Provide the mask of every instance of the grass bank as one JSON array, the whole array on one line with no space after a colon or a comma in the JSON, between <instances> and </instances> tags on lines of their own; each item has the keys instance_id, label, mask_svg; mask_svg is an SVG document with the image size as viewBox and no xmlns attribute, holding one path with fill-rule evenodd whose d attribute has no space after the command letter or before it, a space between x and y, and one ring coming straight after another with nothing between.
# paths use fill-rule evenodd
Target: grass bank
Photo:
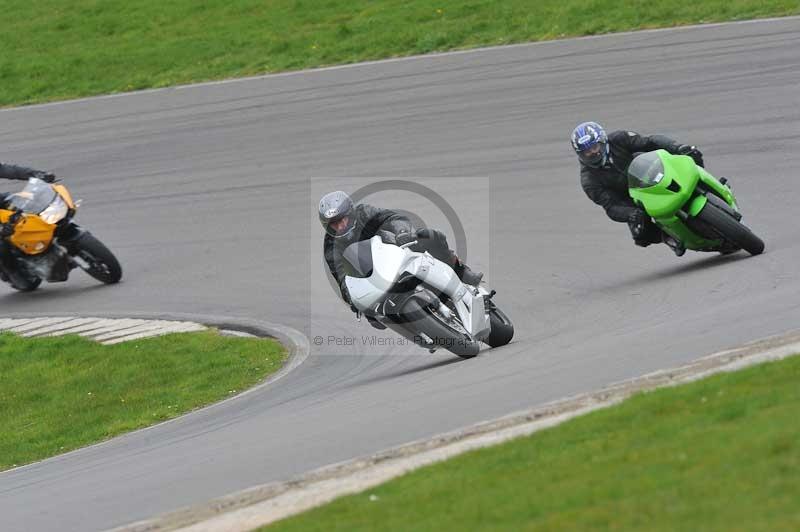
<instances>
[{"instance_id":1,"label":"grass bank","mask_svg":"<svg viewBox=\"0 0 800 532\"><path fill-rule=\"evenodd\" d=\"M434 0L181 0L164 1L151 0L6 0L3 4L3 52L0 56L0 107L216 79L460 48L521 42L703 22L800 14L798 0L592 0Z\"/></svg>"},{"instance_id":2,"label":"grass bank","mask_svg":"<svg viewBox=\"0 0 800 532\"><path fill-rule=\"evenodd\" d=\"M0 334L0 428L0 471L103 440L119 434L172 418L200 406L220 400L257 383L280 368L286 357L284 348L276 341L263 339L226 337L211 330L202 332L175 334L105 346L74 335L51 338L24 338L7 333Z\"/></svg>"},{"instance_id":3,"label":"grass bank","mask_svg":"<svg viewBox=\"0 0 800 532\"><path fill-rule=\"evenodd\" d=\"M687 385L638 395L622 404L575 419L557 427L500 446L472 452L443 463L424 468L357 495L345 497L317 509L275 524L269 531L349 530L464 530L720 530L800 530L800 484L796 478L800 467L800 425L797 421L800 397L800 355L786 360L713 377Z\"/></svg>"}]
</instances>

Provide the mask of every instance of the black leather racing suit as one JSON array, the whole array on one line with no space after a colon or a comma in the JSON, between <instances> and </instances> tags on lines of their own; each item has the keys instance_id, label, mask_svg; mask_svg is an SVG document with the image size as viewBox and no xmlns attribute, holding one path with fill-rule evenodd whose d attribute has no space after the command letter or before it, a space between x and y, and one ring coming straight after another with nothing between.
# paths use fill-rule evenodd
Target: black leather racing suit
<instances>
[{"instance_id":1,"label":"black leather racing suit","mask_svg":"<svg viewBox=\"0 0 800 532\"><path fill-rule=\"evenodd\" d=\"M581 163L580 174L582 188L589 198L604 209L609 218L618 222L628 222L630 216L639 209L628 194L627 170L636 153L663 149L671 153L677 153L680 143L668 137L661 135L642 136L634 132L619 130L608 134L608 142L611 156L604 167L594 168ZM661 230L646 216L644 232L633 238L639 246L662 241Z\"/></svg>"},{"instance_id":2,"label":"black leather racing suit","mask_svg":"<svg viewBox=\"0 0 800 532\"><path fill-rule=\"evenodd\" d=\"M416 230L408 218L392 210L379 208L371 205L362 203L355 206L355 227L349 235L337 237L325 234L323 248L325 260L331 274L339 285L342 298L349 303L348 296L342 286L345 275L344 261L342 254L347 247L356 242L370 239L381 231L397 235L403 233L415 234ZM448 247L445 235L438 231L430 230L430 238L414 237L419 243L414 249L420 251L426 250L436 258L453 266L457 261L457 257Z\"/></svg>"}]
</instances>

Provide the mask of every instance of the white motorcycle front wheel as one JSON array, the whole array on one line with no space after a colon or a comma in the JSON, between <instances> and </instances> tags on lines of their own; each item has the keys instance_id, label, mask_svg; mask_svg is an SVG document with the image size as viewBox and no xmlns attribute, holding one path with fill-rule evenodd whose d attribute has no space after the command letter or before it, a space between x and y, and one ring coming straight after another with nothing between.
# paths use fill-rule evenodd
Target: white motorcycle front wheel
<instances>
[{"instance_id":1,"label":"white motorcycle front wheel","mask_svg":"<svg viewBox=\"0 0 800 532\"><path fill-rule=\"evenodd\" d=\"M493 348L502 346L508 344L514 336L514 328L513 324L505 313L495 306L489 313L491 331L488 337L484 340L486 344Z\"/></svg>"}]
</instances>

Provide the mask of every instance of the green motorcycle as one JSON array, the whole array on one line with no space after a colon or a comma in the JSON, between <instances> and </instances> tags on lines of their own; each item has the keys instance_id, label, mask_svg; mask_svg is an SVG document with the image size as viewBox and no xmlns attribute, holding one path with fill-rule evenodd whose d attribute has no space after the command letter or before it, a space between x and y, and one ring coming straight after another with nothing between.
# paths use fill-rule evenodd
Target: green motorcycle
<instances>
[{"instance_id":1,"label":"green motorcycle","mask_svg":"<svg viewBox=\"0 0 800 532\"><path fill-rule=\"evenodd\" d=\"M724 178L719 180L696 164L691 157L683 155L672 155L663 149L640 154L633 160L628 169L629 194L637 205L641 206L664 232L682 244L686 249L717 252L727 254L743 249L753 255L763 253L765 243L740 221L742 217L731 189Z\"/></svg>"}]
</instances>

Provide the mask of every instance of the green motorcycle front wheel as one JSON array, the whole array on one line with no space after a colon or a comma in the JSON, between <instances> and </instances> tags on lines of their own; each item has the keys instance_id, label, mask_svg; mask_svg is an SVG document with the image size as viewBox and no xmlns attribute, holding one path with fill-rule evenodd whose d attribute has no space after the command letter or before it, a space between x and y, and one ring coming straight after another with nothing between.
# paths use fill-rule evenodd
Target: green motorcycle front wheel
<instances>
[{"instance_id":1,"label":"green motorcycle front wheel","mask_svg":"<svg viewBox=\"0 0 800 532\"><path fill-rule=\"evenodd\" d=\"M696 218L714 229L722 238L743 249L752 255L756 255L761 254L764 250L765 246L764 242L747 227L726 212L709 201L698 214Z\"/></svg>"}]
</instances>

